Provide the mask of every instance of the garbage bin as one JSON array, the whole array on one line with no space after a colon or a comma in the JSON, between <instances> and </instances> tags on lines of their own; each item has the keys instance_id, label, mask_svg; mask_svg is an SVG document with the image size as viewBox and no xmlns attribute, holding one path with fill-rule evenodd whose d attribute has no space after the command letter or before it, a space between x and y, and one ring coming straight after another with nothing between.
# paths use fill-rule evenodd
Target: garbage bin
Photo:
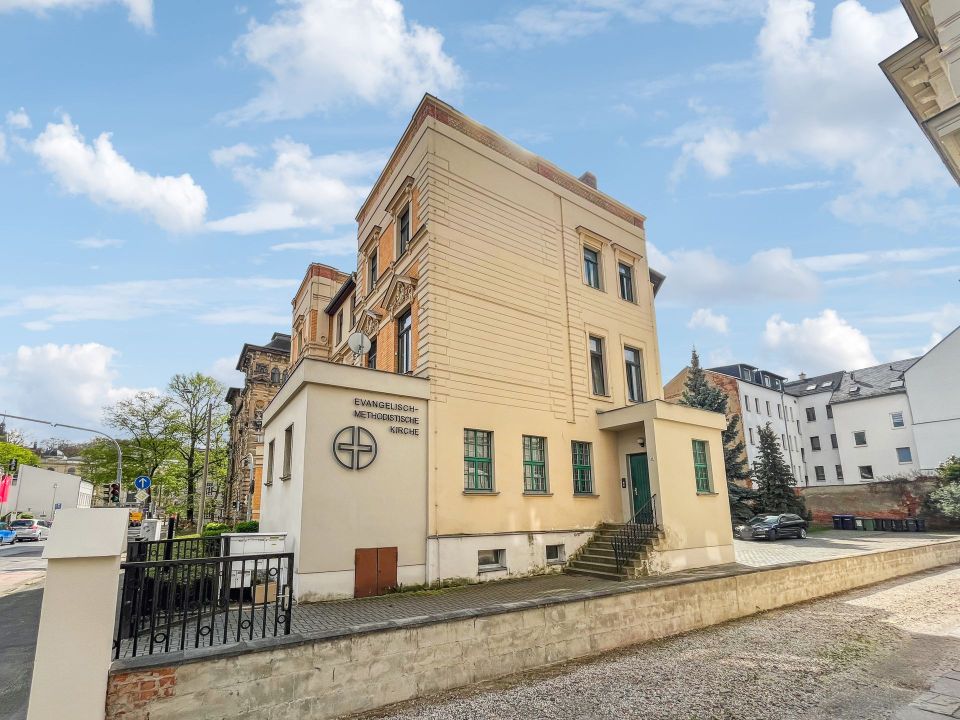
<instances>
[{"instance_id":1,"label":"garbage bin","mask_svg":"<svg viewBox=\"0 0 960 720\"><path fill-rule=\"evenodd\" d=\"M867 531L872 531L876 529L876 524L874 518L863 518L863 529Z\"/></svg>"},{"instance_id":2,"label":"garbage bin","mask_svg":"<svg viewBox=\"0 0 960 720\"><path fill-rule=\"evenodd\" d=\"M833 524L833 528L837 530L842 529L842 515L833 515L832 518Z\"/></svg>"},{"instance_id":3,"label":"garbage bin","mask_svg":"<svg viewBox=\"0 0 960 720\"><path fill-rule=\"evenodd\" d=\"M920 517L915 518L917 526L917 532L925 532L927 528L926 527L925 519Z\"/></svg>"},{"instance_id":4,"label":"garbage bin","mask_svg":"<svg viewBox=\"0 0 960 720\"><path fill-rule=\"evenodd\" d=\"M906 531L911 532L917 532L917 524L915 518L908 518L904 520L905 526Z\"/></svg>"},{"instance_id":5,"label":"garbage bin","mask_svg":"<svg viewBox=\"0 0 960 720\"><path fill-rule=\"evenodd\" d=\"M851 530L855 529L854 515L842 515L842 528L845 530Z\"/></svg>"},{"instance_id":6,"label":"garbage bin","mask_svg":"<svg viewBox=\"0 0 960 720\"><path fill-rule=\"evenodd\" d=\"M865 530L864 523L864 519L860 517L854 517L854 529L859 530Z\"/></svg>"},{"instance_id":7,"label":"garbage bin","mask_svg":"<svg viewBox=\"0 0 960 720\"><path fill-rule=\"evenodd\" d=\"M892 520L889 518L877 518L876 521L877 525L877 529L884 531L888 531L892 530Z\"/></svg>"},{"instance_id":8,"label":"garbage bin","mask_svg":"<svg viewBox=\"0 0 960 720\"><path fill-rule=\"evenodd\" d=\"M907 530L906 523L904 519L897 518L893 520L893 530L896 532L903 532Z\"/></svg>"}]
</instances>

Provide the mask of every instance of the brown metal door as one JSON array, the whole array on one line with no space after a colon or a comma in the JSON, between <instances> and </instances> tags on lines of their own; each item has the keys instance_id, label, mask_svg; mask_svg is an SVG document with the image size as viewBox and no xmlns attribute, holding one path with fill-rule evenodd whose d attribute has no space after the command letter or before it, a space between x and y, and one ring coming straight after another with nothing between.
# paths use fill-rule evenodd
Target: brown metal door
<instances>
[{"instance_id":1,"label":"brown metal door","mask_svg":"<svg viewBox=\"0 0 960 720\"><path fill-rule=\"evenodd\" d=\"M355 552L355 584L354 597L359 598L372 596L378 594L378 548L357 548Z\"/></svg>"},{"instance_id":2,"label":"brown metal door","mask_svg":"<svg viewBox=\"0 0 960 720\"><path fill-rule=\"evenodd\" d=\"M387 547L377 549L377 584L378 594L382 594L388 590L396 588L397 584L398 547Z\"/></svg>"}]
</instances>

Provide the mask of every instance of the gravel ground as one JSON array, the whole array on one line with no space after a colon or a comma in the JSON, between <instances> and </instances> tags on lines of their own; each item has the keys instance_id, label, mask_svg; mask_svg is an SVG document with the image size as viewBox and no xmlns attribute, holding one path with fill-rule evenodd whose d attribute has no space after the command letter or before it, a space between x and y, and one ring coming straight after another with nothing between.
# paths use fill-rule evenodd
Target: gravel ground
<instances>
[{"instance_id":1,"label":"gravel ground","mask_svg":"<svg viewBox=\"0 0 960 720\"><path fill-rule=\"evenodd\" d=\"M751 720L829 718L888 718L925 689L933 677L960 663L960 570L955 565L822 600L767 613L701 631L600 656L396 706L360 717L398 720L513 719L690 718Z\"/></svg>"}]
</instances>

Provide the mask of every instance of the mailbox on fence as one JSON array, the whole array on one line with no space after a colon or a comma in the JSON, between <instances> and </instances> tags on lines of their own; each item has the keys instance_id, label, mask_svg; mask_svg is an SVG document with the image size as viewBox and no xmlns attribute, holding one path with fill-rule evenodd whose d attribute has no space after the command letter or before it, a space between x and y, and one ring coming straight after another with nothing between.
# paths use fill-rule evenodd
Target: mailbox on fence
<instances>
[{"instance_id":1,"label":"mailbox on fence","mask_svg":"<svg viewBox=\"0 0 960 720\"><path fill-rule=\"evenodd\" d=\"M223 554L230 557L237 556L283 553L285 549L287 532L279 533L225 533L221 535L223 542ZM231 562L231 581L230 585L232 589L262 585L265 581L270 582L270 578L260 577L264 571L264 567L256 567L257 563L253 561L249 562ZM281 567L277 570L284 573L287 568ZM266 592L271 593L269 585Z\"/></svg>"}]
</instances>

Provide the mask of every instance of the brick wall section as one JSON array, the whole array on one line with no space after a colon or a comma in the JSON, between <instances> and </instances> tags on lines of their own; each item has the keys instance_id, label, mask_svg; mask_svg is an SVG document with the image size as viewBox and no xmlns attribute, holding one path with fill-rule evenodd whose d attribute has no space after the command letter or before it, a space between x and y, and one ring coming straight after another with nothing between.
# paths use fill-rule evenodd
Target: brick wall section
<instances>
[{"instance_id":1,"label":"brick wall section","mask_svg":"<svg viewBox=\"0 0 960 720\"><path fill-rule=\"evenodd\" d=\"M565 601L492 615L417 625L305 642L237 655L203 659L170 667L120 672L111 675L108 691L106 720L301 720L321 720L367 711L400 701L685 632L936 567L960 562L960 540L949 540L918 547L754 571L712 579Z\"/></svg>"},{"instance_id":2,"label":"brick wall section","mask_svg":"<svg viewBox=\"0 0 960 720\"><path fill-rule=\"evenodd\" d=\"M108 684L106 710L106 716L118 720L149 720L149 705L161 700L174 697L176 681L176 667L166 667L157 669L125 673L115 673L110 675Z\"/></svg>"},{"instance_id":3,"label":"brick wall section","mask_svg":"<svg viewBox=\"0 0 960 720\"><path fill-rule=\"evenodd\" d=\"M931 527L957 527L957 523L951 523L944 518L929 512L926 506L926 499L930 492L937 487L937 481L931 477L907 481L890 481L866 483L856 485L814 486L799 488L799 492L804 498L808 509L813 513L814 521L829 524L834 514L851 514L866 518L883 517L902 518L919 516L925 518Z\"/></svg>"}]
</instances>

